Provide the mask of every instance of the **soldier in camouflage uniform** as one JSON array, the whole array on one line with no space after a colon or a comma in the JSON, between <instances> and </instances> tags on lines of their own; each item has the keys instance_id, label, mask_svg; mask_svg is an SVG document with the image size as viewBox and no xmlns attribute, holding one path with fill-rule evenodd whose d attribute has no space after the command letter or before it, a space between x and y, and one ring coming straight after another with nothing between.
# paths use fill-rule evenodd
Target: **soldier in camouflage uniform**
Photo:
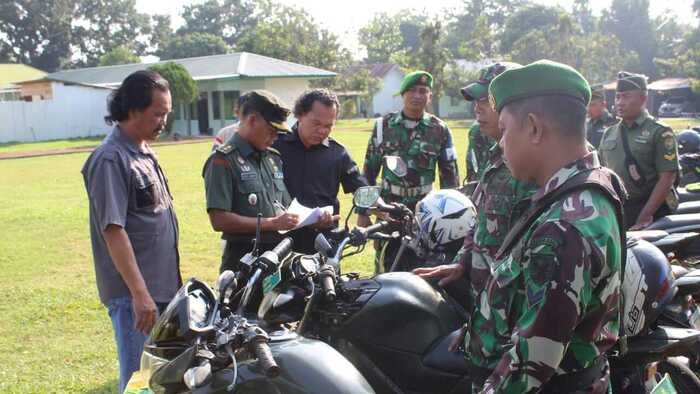
<instances>
[{"instance_id":1,"label":"soldier in camouflage uniform","mask_svg":"<svg viewBox=\"0 0 700 394\"><path fill-rule=\"evenodd\" d=\"M489 160L491 156L490 151L497 142L488 132L482 132L482 128L486 127L492 130L497 129L498 125L485 124L485 122L493 121L497 122L497 115L493 116L489 113L490 105L488 102L488 85L493 78L507 68L511 68L519 65L515 63L504 62L500 62L491 65L480 70L479 79L462 88L461 92L465 100L474 102L474 108L476 120L469 130L468 139L468 148L466 160L467 170L467 175L466 182L470 182L479 181L488 164Z\"/></svg>"},{"instance_id":2,"label":"soldier in camouflage uniform","mask_svg":"<svg viewBox=\"0 0 700 394\"><path fill-rule=\"evenodd\" d=\"M536 183L540 188L531 200L531 206L513 227L495 257L493 272L479 294L464 345L471 365L470 372L476 391L484 393L532 393L540 391L550 393L606 393L609 386L609 368L604 353L616 343L619 329L620 285L623 239L620 180L610 171L600 167L596 154L588 152L585 139L585 111L590 98L590 89L585 79L571 67L550 61L539 61L521 68L506 71L494 79L490 86L490 99L500 114L499 123L504 133L501 143L506 163L515 178Z\"/></svg>"},{"instance_id":3,"label":"soldier in camouflage uniform","mask_svg":"<svg viewBox=\"0 0 700 394\"><path fill-rule=\"evenodd\" d=\"M422 71L415 71L405 76L399 91L405 103L402 111L391 113L378 119L369 141L365 157L363 173L370 185L374 185L382 167L383 157L391 155L399 156L406 162L408 170L407 175L402 179L387 171L381 171L381 196L387 203L396 202L404 204L413 210L417 202L432 190L435 177L436 166L438 168L441 188L453 188L458 186L459 180L456 152L453 143L452 135L446 123L425 111L430 102L433 79L429 73ZM394 254L401 242L389 242L385 264L390 265ZM364 215L359 215L358 226L366 226L370 220Z\"/></svg>"},{"instance_id":4,"label":"soldier in camouflage uniform","mask_svg":"<svg viewBox=\"0 0 700 394\"><path fill-rule=\"evenodd\" d=\"M465 183L472 182L477 182L480 178L488 163L489 157L490 156L489 152L497 142L482 133L480 124L476 120L471 126L468 132L468 147L466 159L466 163L467 173Z\"/></svg>"},{"instance_id":5,"label":"soldier in camouflage uniform","mask_svg":"<svg viewBox=\"0 0 700 394\"><path fill-rule=\"evenodd\" d=\"M455 258L453 264L434 267L419 268L412 272L426 278L441 278L440 285L444 286L461 277L465 272L469 282L469 298L465 303L470 310L478 293L482 291L494 265L493 259L512 225L529 205L529 199L537 189L536 185L513 178L503 159L501 147L496 144L491 147L488 160L483 163L483 173L472 199L477 209L477 216L473 230L465 238L465 242ZM498 126L498 113L488 104L488 86L493 78L507 69L521 66L514 63L496 63L482 70L482 79L462 89L463 96L477 100L477 119L485 136L495 141L501 140L502 133Z\"/></svg>"},{"instance_id":6,"label":"soldier in camouflage uniform","mask_svg":"<svg viewBox=\"0 0 700 394\"><path fill-rule=\"evenodd\" d=\"M588 106L588 120L586 124L586 133L588 142L596 149L598 148L604 132L607 127L611 126L617 122L616 117L610 114L607 109L607 105L604 88L602 85L597 85L592 88L591 102Z\"/></svg>"},{"instance_id":7,"label":"soldier in camouflage uniform","mask_svg":"<svg viewBox=\"0 0 700 394\"><path fill-rule=\"evenodd\" d=\"M679 174L679 167L676 136L672 129L651 117L645 108L647 96L647 87L645 75L622 72L618 73L616 100L616 108L622 120L605 131L599 150L601 162L614 171L622 178L630 198L625 204L625 220L631 230L641 230L650 224L653 220L671 213L676 208L677 202L674 184Z\"/></svg>"}]
</instances>

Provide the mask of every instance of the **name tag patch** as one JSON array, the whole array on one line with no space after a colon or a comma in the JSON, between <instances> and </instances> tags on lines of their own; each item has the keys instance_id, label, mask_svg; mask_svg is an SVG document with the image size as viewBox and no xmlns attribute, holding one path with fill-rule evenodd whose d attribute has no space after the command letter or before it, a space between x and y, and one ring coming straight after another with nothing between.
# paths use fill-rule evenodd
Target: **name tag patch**
<instances>
[{"instance_id":1,"label":"name tag patch","mask_svg":"<svg viewBox=\"0 0 700 394\"><path fill-rule=\"evenodd\" d=\"M244 180L252 180L257 178L257 174L254 172L245 172L241 173L241 179Z\"/></svg>"}]
</instances>

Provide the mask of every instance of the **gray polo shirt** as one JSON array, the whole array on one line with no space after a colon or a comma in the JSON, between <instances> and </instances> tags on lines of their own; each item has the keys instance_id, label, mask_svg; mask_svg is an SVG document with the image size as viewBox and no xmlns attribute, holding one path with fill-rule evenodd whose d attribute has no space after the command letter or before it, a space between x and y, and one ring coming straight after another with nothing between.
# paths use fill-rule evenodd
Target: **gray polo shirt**
<instances>
[{"instance_id":1,"label":"gray polo shirt","mask_svg":"<svg viewBox=\"0 0 700 394\"><path fill-rule=\"evenodd\" d=\"M110 257L102 232L110 223L123 227L128 235L140 270L151 296L155 302L169 302L182 284L179 268L178 239L178 225L166 177L159 165L154 152L147 146L140 148L117 126L92 153L83 166L82 172L89 201L90 230L98 291L102 303L107 304L110 299L132 296Z\"/></svg>"}]
</instances>

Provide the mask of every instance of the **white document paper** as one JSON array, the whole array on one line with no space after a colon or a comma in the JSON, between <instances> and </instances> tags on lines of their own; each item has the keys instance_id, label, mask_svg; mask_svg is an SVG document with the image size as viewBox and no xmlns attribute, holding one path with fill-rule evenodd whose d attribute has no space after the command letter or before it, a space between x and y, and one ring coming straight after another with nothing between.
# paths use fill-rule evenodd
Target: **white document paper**
<instances>
[{"instance_id":1,"label":"white document paper","mask_svg":"<svg viewBox=\"0 0 700 394\"><path fill-rule=\"evenodd\" d=\"M311 208L304 206L295 198L287 209L286 212L299 215L299 222L293 230L314 224L320 220L324 212L328 212L332 216L334 207L330 206ZM291 230L280 230L279 233L284 234Z\"/></svg>"}]
</instances>

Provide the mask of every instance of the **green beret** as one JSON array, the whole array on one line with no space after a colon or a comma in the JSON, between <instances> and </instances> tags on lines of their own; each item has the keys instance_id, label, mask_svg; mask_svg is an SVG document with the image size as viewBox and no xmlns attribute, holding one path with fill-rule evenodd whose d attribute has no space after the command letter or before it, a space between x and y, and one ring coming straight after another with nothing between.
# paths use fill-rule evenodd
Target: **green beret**
<instances>
[{"instance_id":1,"label":"green beret","mask_svg":"<svg viewBox=\"0 0 700 394\"><path fill-rule=\"evenodd\" d=\"M426 86L432 89L433 85L433 76L429 73L425 71L418 70L410 73L405 76L400 86L398 94L401 95L411 88L416 85L421 85Z\"/></svg>"},{"instance_id":2,"label":"green beret","mask_svg":"<svg viewBox=\"0 0 700 394\"><path fill-rule=\"evenodd\" d=\"M489 98L493 107L500 112L505 105L521 99L539 96L552 95L563 95L579 99L584 106L588 105L591 95L589 84L581 74L570 66L548 60L540 60L525 66L505 71L494 79L489 86Z\"/></svg>"},{"instance_id":3,"label":"green beret","mask_svg":"<svg viewBox=\"0 0 700 394\"><path fill-rule=\"evenodd\" d=\"M647 77L642 74L637 74L624 71L620 71L618 74L617 83L617 91L620 92L636 90L647 91Z\"/></svg>"},{"instance_id":4,"label":"green beret","mask_svg":"<svg viewBox=\"0 0 700 394\"><path fill-rule=\"evenodd\" d=\"M604 100L606 99L604 85L602 84L591 85L591 100Z\"/></svg>"},{"instance_id":5,"label":"green beret","mask_svg":"<svg viewBox=\"0 0 700 394\"><path fill-rule=\"evenodd\" d=\"M505 70L521 66L520 64L508 62L500 62L491 65L480 70L479 79L471 83L460 90L465 100L470 101L479 100L488 97L488 87L491 81Z\"/></svg>"}]
</instances>

